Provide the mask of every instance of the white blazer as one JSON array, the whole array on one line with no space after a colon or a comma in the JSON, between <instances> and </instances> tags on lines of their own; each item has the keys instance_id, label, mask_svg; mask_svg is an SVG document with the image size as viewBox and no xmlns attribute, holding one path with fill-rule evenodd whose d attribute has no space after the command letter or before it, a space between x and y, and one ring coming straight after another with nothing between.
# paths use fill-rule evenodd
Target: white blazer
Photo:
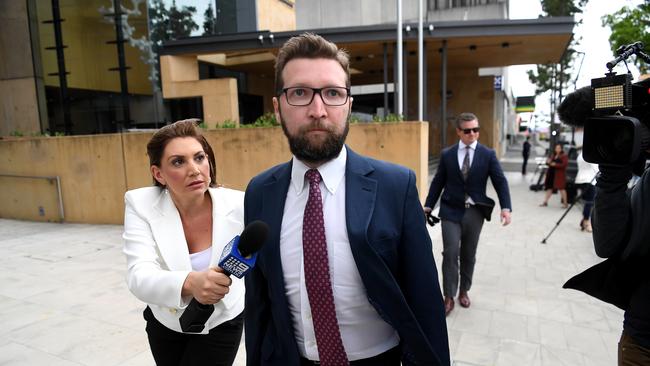
<instances>
[{"instance_id":1,"label":"white blazer","mask_svg":"<svg viewBox=\"0 0 650 366\"><path fill-rule=\"evenodd\" d=\"M159 187L147 187L128 191L125 195L124 251L127 261L127 283L130 290L137 298L148 304L157 320L170 329L181 332L179 319L192 297L183 298L181 294L183 283L192 269L189 253L179 213L167 190ZM216 266L226 244L235 236L241 234L244 227L243 212L244 192L223 188L209 188L213 207L212 252L210 266ZM215 310L207 322L202 334L207 334L210 329L241 314L244 308L244 281L232 276L232 284L227 295L220 301L214 305Z\"/></svg>"}]
</instances>

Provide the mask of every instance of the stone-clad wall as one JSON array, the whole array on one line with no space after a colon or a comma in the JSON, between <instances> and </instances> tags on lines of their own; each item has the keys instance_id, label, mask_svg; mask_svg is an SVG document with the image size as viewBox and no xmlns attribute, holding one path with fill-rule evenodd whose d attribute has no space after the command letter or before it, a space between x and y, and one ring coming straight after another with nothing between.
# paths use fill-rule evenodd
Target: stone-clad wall
<instances>
[{"instance_id":1,"label":"stone-clad wall","mask_svg":"<svg viewBox=\"0 0 650 366\"><path fill-rule=\"evenodd\" d=\"M60 221L56 185L50 181L40 179L8 177L6 175L31 176L59 176L66 222L122 224L124 211L123 195L125 190L152 185L145 145L153 133L147 132L132 133L58 137L8 138L0 141L0 217L40 221ZM268 128L209 129L205 133L215 153L217 162L217 182L227 187L243 191L251 178L262 171L290 159L291 155L281 128ZM428 122L406 122L386 124L353 124L347 142L352 149L361 154L406 166L415 171L418 179L418 189L422 200L427 191L428 161Z\"/></svg>"}]
</instances>

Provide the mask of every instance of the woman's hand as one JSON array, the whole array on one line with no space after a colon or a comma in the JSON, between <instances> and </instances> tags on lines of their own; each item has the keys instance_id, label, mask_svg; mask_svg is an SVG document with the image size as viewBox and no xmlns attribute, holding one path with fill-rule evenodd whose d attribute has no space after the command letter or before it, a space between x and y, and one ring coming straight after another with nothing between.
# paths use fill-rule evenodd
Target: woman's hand
<instances>
[{"instance_id":1,"label":"woman's hand","mask_svg":"<svg viewBox=\"0 0 650 366\"><path fill-rule=\"evenodd\" d=\"M182 296L193 296L199 303L209 305L219 302L229 291L229 287L233 281L226 275L221 268L215 267L217 268L211 268L205 271L197 272L190 272L183 285Z\"/></svg>"}]
</instances>

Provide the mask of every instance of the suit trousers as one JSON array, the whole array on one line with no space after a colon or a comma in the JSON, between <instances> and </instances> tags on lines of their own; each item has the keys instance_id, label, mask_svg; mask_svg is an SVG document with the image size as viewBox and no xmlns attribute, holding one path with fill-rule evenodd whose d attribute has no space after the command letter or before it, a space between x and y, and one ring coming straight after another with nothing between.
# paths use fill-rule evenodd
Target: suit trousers
<instances>
[{"instance_id":1,"label":"suit trousers","mask_svg":"<svg viewBox=\"0 0 650 366\"><path fill-rule=\"evenodd\" d=\"M147 322L146 329L152 354L157 366L173 366L216 365L231 366L236 356L241 340L243 328L243 313L231 320L225 322L210 330L208 334L188 334L177 332L166 327L155 318L149 307L144 310L144 317Z\"/></svg>"},{"instance_id":2,"label":"suit trousers","mask_svg":"<svg viewBox=\"0 0 650 366\"><path fill-rule=\"evenodd\" d=\"M443 286L443 294L447 297L455 297L457 291L459 286L459 275L460 277L460 291L469 291L471 287L476 257L477 246L480 234L484 221L484 217L479 209L472 205L466 209L462 219L460 223L450 221L443 218L441 226L443 242L443 259L442 264Z\"/></svg>"}]
</instances>

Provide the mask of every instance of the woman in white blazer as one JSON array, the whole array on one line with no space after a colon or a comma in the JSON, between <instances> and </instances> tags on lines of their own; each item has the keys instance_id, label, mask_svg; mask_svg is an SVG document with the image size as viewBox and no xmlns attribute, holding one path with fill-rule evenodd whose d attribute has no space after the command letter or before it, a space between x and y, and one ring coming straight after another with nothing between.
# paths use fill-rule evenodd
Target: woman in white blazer
<instances>
[{"instance_id":1,"label":"woman in white blazer","mask_svg":"<svg viewBox=\"0 0 650 366\"><path fill-rule=\"evenodd\" d=\"M244 285L243 280L228 277L217 265L224 246L243 230L243 192L216 186L214 153L194 120L183 120L162 128L153 135L147 146L154 186L128 191L125 195L124 251L127 261L127 283L130 290L136 297L147 304L144 314L150 347L157 365L232 365L237 352L243 330ZM182 333L179 320L193 297L201 304L214 305L214 310L201 334Z\"/></svg>"}]
</instances>

